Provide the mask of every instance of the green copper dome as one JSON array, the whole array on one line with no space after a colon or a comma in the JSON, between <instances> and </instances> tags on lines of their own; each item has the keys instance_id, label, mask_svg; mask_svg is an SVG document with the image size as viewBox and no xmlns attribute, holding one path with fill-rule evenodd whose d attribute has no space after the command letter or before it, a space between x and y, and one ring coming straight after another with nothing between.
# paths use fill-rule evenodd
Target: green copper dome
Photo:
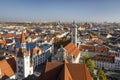
<instances>
[{"instance_id":1,"label":"green copper dome","mask_svg":"<svg viewBox=\"0 0 120 80\"><path fill-rule=\"evenodd\" d=\"M76 21L73 21L72 26L72 28L77 28L78 27L75 22Z\"/></svg>"}]
</instances>

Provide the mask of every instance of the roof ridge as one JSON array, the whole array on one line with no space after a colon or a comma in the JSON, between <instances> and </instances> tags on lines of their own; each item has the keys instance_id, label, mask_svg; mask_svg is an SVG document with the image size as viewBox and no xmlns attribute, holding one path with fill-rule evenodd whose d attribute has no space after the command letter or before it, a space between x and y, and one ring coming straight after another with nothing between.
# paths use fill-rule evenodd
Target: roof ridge
<instances>
[{"instance_id":1,"label":"roof ridge","mask_svg":"<svg viewBox=\"0 0 120 80\"><path fill-rule=\"evenodd\" d=\"M85 77L84 75L85 79L86 80L92 79L91 75L87 75L91 73L89 72L87 67L86 66L85 64L84 67Z\"/></svg>"},{"instance_id":2,"label":"roof ridge","mask_svg":"<svg viewBox=\"0 0 120 80\"><path fill-rule=\"evenodd\" d=\"M84 64L83 67L85 69L83 69L85 73L85 74L84 78L85 76L85 80L87 80L87 76L86 67Z\"/></svg>"},{"instance_id":3,"label":"roof ridge","mask_svg":"<svg viewBox=\"0 0 120 80\"><path fill-rule=\"evenodd\" d=\"M72 53L74 56L78 55L78 54L80 51L76 46L73 51L72 49L71 55Z\"/></svg>"},{"instance_id":4,"label":"roof ridge","mask_svg":"<svg viewBox=\"0 0 120 80\"><path fill-rule=\"evenodd\" d=\"M63 62L65 63L63 64L68 63L69 63L66 58Z\"/></svg>"},{"instance_id":5,"label":"roof ridge","mask_svg":"<svg viewBox=\"0 0 120 80\"><path fill-rule=\"evenodd\" d=\"M64 80L73 80L68 68L66 64L68 63L64 63L64 77L65 75Z\"/></svg>"},{"instance_id":6,"label":"roof ridge","mask_svg":"<svg viewBox=\"0 0 120 80\"><path fill-rule=\"evenodd\" d=\"M68 68L66 64L68 63L64 63L63 66L63 67L57 79L58 80L73 80Z\"/></svg>"},{"instance_id":7,"label":"roof ridge","mask_svg":"<svg viewBox=\"0 0 120 80\"><path fill-rule=\"evenodd\" d=\"M66 49L74 43L70 42L71 43L67 44L64 48Z\"/></svg>"}]
</instances>

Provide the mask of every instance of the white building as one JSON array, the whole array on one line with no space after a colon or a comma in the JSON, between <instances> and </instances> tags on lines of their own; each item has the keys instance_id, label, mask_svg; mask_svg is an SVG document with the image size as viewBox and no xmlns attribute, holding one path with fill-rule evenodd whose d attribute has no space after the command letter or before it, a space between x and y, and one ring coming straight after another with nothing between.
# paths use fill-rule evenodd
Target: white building
<instances>
[{"instance_id":1,"label":"white building","mask_svg":"<svg viewBox=\"0 0 120 80\"><path fill-rule=\"evenodd\" d=\"M43 44L38 47L37 45L34 49L33 49L31 58L32 60L32 62L34 66L33 66L35 70L35 67L39 66L39 65L48 61L49 61L50 58L52 54L52 45L48 44Z\"/></svg>"},{"instance_id":2,"label":"white building","mask_svg":"<svg viewBox=\"0 0 120 80\"><path fill-rule=\"evenodd\" d=\"M107 70L120 70L120 58L119 53L111 53L108 55L97 55L93 58L95 65L96 68L99 68Z\"/></svg>"},{"instance_id":3,"label":"white building","mask_svg":"<svg viewBox=\"0 0 120 80\"><path fill-rule=\"evenodd\" d=\"M49 57L51 56L52 48L53 47L49 44L43 44L38 47L33 48L33 50L31 51L27 49L26 42L24 34L23 30L22 33L20 43L20 48L16 49L18 50L14 52L18 54L14 55L14 57L8 58L1 61L0 62L0 80L3 79L1 80L5 80L16 79L21 80L29 76L30 75L32 75L35 67L42 63L47 62ZM15 48L14 50L16 50Z\"/></svg>"},{"instance_id":4,"label":"white building","mask_svg":"<svg viewBox=\"0 0 120 80\"><path fill-rule=\"evenodd\" d=\"M27 52L26 44L25 35L24 37L24 33L22 30L21 43L21 47L18 52L17 54L16 61L16 78L19 79L25 79L23 78L28 77L28 75L34 74L33 73L33 67L31 62L30 61L30 54L28 50Z\"/></svg>"},{"instance_id":5,"label":"white building","mask_svg":"<svg viewBox=\"0 0 120 80\"><path fill-rule=\"evenodd\" d=\"M115 70L120 70L120 53L118 53L116 57L115 55Z\"/></svg>"}]
</instances>

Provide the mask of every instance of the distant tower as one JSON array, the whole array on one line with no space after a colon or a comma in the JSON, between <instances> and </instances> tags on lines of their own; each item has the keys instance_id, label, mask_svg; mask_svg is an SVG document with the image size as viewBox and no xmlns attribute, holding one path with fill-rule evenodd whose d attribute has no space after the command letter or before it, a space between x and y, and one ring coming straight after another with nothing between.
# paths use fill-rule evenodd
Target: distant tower
<instances>
[{"instance_id":1,"label":"distant tower","mask_svg":"<svg viewBox=\"0 0 120 80\"><path fill-rule=\"evenodd\" d=\"M60 21L59 22L58 20L57 25L60 25Z\"/></svg>"},{"instance_id":2,"label":"distant tower","mask_svg":"<svg viewBox=\"0 0 120 80\"><path fill-rule=\"evenodd\" d=\"M24 31L22 31L21 40L20 39L21 45L21 46L17 54L16 61L16 67L17 69L16 78L21 80L28 76L31 72L30 69L30 55L26 48L26 43L24 33Z\"/></svg>"},{"instance_id":3,"label":"distant tower","mask_svg":"<svg viewBox=\"0 0 120 80\"><path fill-rule=\"evenodd\" d=\"M73 22L71 28L71 35L72 41L77 47L77 28L78 26L74 23L76 22Z\"/></svg>"},{"instance_id":4,"label":"distant tower","mask_svg":"<svg viewBox=\"0 0 120 80\"><path fill-rule=\"evenodd\" d=\"M63 26L60 24L60 20L58 23L57 21L57 24L56 28L61 28L59 29L63 30Z\"/></svg>"}]
</instances>

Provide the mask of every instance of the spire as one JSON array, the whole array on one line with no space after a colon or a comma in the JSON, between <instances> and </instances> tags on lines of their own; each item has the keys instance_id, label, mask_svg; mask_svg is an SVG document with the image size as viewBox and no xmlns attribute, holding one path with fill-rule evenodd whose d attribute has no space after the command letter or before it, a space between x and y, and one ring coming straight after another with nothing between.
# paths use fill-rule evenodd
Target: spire
<instances>
[{"instance_id":1,"label":"spire","mask_svg":"<svg viewBox=\"0 0 120 80\"><path fill-rule=\"evenodd\" d=\"M71 75L67 66L67 64L64 64L64 80L73 80Z\"/></svg>"},{"instance_id":2,"label":"spire","mask_svg":"<svg viewBox=\"0 0 120 80\"><path fill-rule=\"evenodd\" d=\"M75 24L75 21L73 21L73 24Z\"/></svg>"},{"instance_id":3,"label":"spire","mask_svg":"<svg viewBox=\"0 0 120 80\"><path fill-rule=\"evenodd\" d=\"M21 38L20 43L21 41L21 46L18 52L17 56L20 57L24 57L22 56L27 55L30 53L26 53L26 43L24 33L23 29L22 31ZM24 53L25 53L26 54L24 54Z\"/></svg>"},{"instance_id":4,"label":"spire","mask_svg":"<svg viewBox=\"0 0 120 80\"><path fill-rule=\"evenodd\" d=\"M24 31L22 29L21 40L20 39L21 43L26 43L25 36L24 35Z\"/></svg>"}]
</instances>

